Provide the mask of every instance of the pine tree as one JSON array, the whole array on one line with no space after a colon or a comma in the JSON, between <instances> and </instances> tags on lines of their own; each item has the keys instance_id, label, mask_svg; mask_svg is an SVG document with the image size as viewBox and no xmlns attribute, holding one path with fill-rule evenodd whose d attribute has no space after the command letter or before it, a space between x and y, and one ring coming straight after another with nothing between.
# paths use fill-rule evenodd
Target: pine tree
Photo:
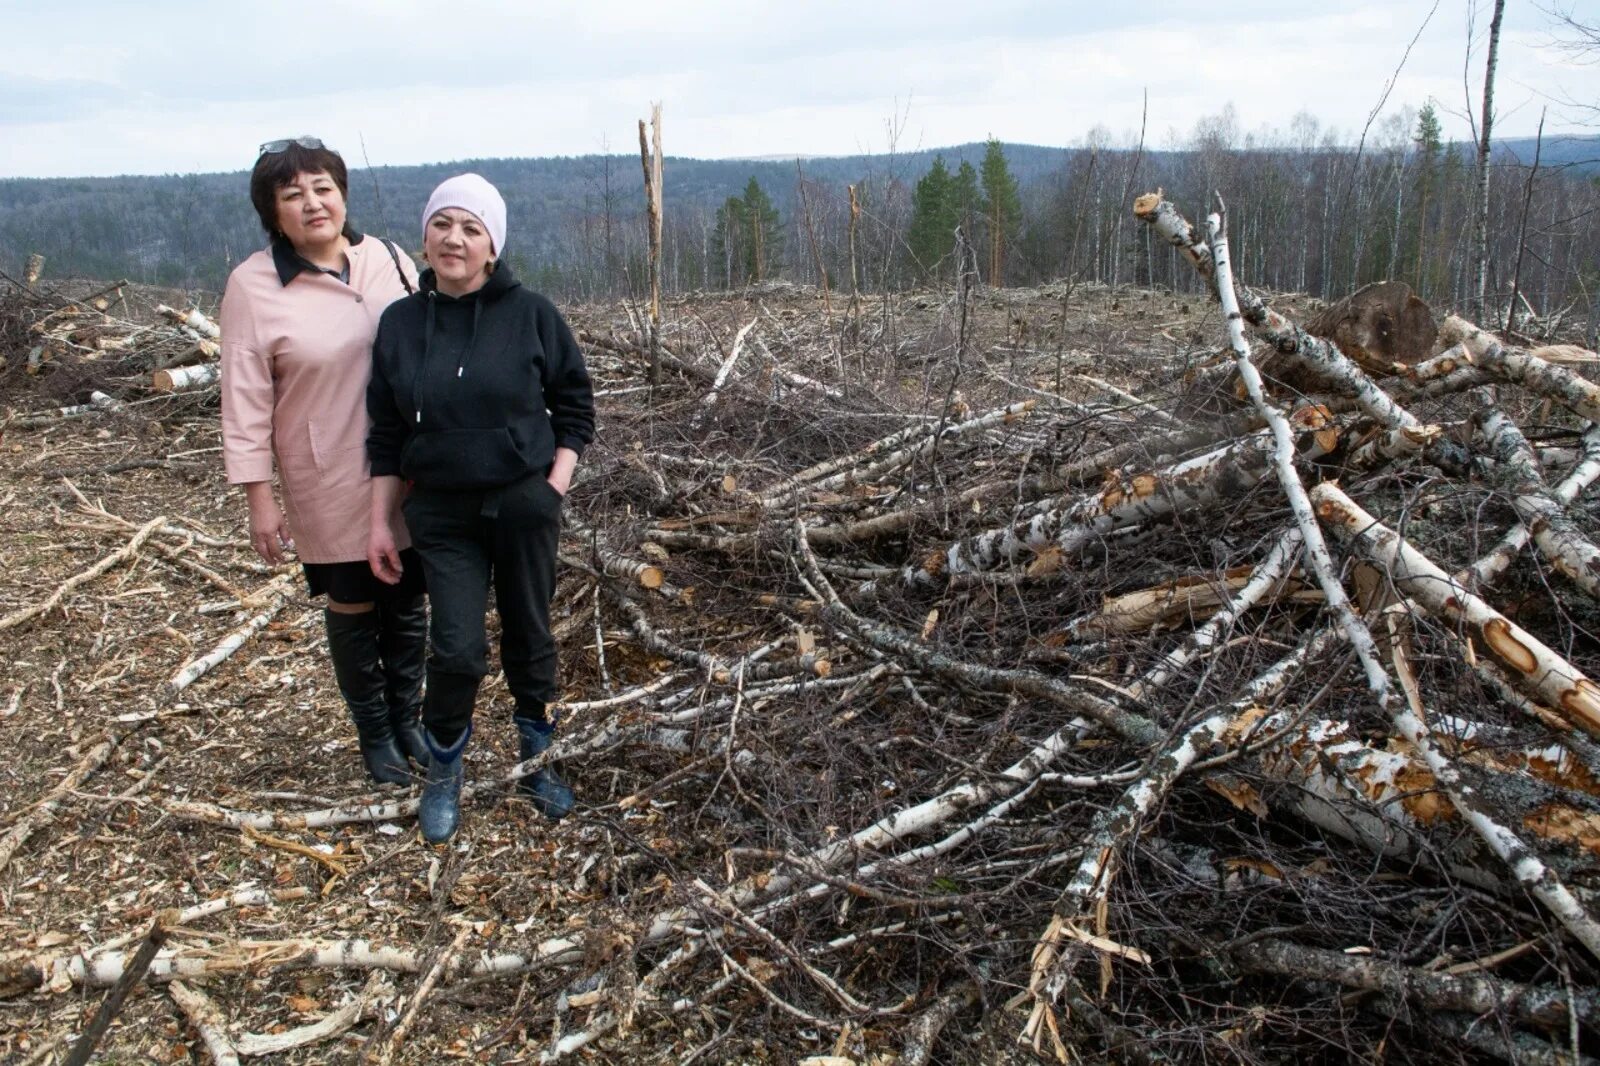
<instances>
[{"instance_id":1,"label":"pine tree","mask_svg":"<svg viewBox=\"0 0 1600 1066\"><path fill-rule=\"evenodd\" d=\"M908 236L911 253L921 272L928 273L949 253L954 243L954 228L958 217L954 181L942 156L936 156L930 169L916 184L913 194L913 213Z\"/></svg>"},{"instance_id":2,"label":"pine tree","mask_svg":"<svg viewBox=\"0 0 1600 1066\"><path fill-rule=\"evenodd\" d=\"M742 197L731 195L717 211L711 247L713 276L721 276L726 286L731 288L762 281L774 275L782 254L783 240L780 216L767 193L752 175Z\"/></svg>"},{"instance_id":3,"label":"pine tree","mask_svg":"<svg viewBox=\"0 0 1600 1066\"><path fill-rule=\"evenodd\" d=\"M980 169L989 264L989 284L1003 287L1005 276L1006 253L1020 231L1021 215L1021 201L1017 182L1011 174L1000 142L992 136L988 141Z\"/></svg>"},{"instance_id":4,"label":"pine tree","mask_svg":"<svg viewBox=\"0 0 1600 1066\"><path fill-rule=\"evenodd\" d=\"M750 279L755 283L774 275L782 254L783 238L779 215L769 196L752 175L747 185L744 197L744 220L749 240L747 265Z\"/></svg>"},{"instance_id":5,"label":"pine tree","mask_svg":"<svg viewBox=\"0 0 1600 1066\"><path fill-rule=\"evenodd\" d=\"M983 200L976 171L970 162L963 159L953 181L953 195L956 217L969 241L974 240L978 220L983 210Z\"/></svg>"},{"instance_id":6,"label":"pine tree","mask_svg":"<svg viewBox=\"0 0 1600 1066\"><path fill-rule=\"evenodd\" d=\"M1417 172L1417 216L1415 262L1413 285L1418 295L1426 299L1431 287L1424 262L1430 250L1428 219L1430 200L1437 184L1443 147L1441 126L1432 102L1424 103L1418 114L1416 131L1413 140L1416 152Z\"/></svg>"}]
</instances>

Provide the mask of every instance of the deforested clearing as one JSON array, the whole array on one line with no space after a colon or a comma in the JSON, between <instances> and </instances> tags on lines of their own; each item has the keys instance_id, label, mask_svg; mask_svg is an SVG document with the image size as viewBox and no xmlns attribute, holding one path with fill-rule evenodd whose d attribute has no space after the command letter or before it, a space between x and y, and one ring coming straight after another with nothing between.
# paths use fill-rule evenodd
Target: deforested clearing
<instances>
[{"instance_id":1,"label":"deforested clearing","mask_svg":"<svg viewBox=\"0 0 1600 1066\"><path fill-rule=\"evenodd\" d=\"M656 383L647 326L635 304L584 304L567 309L596 381L601 426L570 495L556 608L564 697L557 755L579 795L576 815L552 826L511 793L516 749L503 682L489 682L468 764L467 821L439 850L416 837L414 788L370 792L298 570L270 570L247 548L243 502L221 474L215 384L172 374L213 358L182 293L0 283L0 389L7 412L0 469L0 730L0 1058L59 1063L121 981L131 987L99 1045L103 1061L483 1061L772 1062L1231 1061L1568 1062L1594 1054L1600 973L1599 547L1591 485L1600 469L1600 392L1582 336L1532 318L1505 336L1424 308L1431 336L1405 352L1365 307L1238 289L1236 319L1218 309L1235 292L1217 236L1154 196L1140 200L1140 220L1195 267L1197 292L1070 284L996 290L961 272L948 288L868 297L773 281L736 292L664 298Z\"/></svg>"}]
</instances>

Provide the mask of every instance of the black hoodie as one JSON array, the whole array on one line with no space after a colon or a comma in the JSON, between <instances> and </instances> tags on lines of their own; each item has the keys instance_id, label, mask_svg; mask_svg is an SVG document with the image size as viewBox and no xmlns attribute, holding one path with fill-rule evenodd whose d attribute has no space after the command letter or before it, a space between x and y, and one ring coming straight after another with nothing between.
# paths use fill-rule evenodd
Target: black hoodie
<instances>
[{"instance_id":1,"label":"black hoodie","mask_svg":"<svg viewBox=\"0 0 1600 1066\"><path fill-rule=\"evenodd\" d=\"M391 304L382 314L373 347L373 371L366 398L371 424L367 444L372 476L402 476L424 488L470 490L506 485L547 469L558 446L581 453L594 434L594 407L591 381L572 333L550 300L521 286L503 259L480 289L458 298L437 291L433 270L423 271L420 291Z\"/></svg>"}]
</instances>

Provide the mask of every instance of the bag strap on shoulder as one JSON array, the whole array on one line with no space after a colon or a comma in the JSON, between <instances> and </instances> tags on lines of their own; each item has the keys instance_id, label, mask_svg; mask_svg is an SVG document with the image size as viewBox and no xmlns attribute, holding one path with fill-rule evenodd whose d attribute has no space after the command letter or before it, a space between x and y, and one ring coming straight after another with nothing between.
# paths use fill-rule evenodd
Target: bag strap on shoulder
<instances>
[{"instance_id":1,"label":"bag strap on shoulder","mask_svg":"<svg viewBox=\"0 0 1600 1066\"><path fill-rule=\"evenodd\" d=\"M385 239L380 241L388 251L404 288L408 295L416 291L401 266L397 249L393 242Z\"/></svg>"}]
</instances>

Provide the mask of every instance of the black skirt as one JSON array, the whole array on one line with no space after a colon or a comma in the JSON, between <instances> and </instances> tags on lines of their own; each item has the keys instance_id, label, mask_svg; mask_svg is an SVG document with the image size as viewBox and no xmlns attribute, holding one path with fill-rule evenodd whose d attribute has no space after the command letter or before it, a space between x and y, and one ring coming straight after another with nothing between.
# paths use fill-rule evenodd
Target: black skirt
<instances>
[{"instance_id":1,"label":"black skirt","mask_svg":"<svg viewBox=\"0 0 1600 1066\"><path fill-rule=\"evenodd\" d=\"M334 563L302 563L310 597L327 595L331 601L343 603L410 601L426 592L422 561L413 547L400 551L402 575L398 585L389 585L375 578L366 560Z\"/></svg>"}]
</instances>

